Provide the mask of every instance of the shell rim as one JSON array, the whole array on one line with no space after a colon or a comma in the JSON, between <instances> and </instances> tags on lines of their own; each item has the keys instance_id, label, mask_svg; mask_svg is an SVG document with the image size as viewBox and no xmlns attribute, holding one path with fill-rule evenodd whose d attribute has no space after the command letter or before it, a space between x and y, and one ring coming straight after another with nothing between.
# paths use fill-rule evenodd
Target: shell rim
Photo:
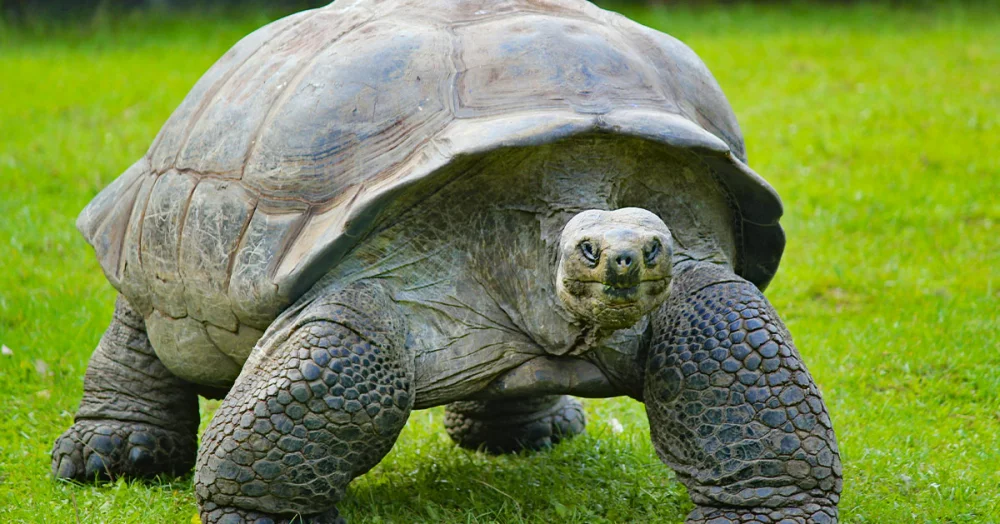
<instances>
[{"instance_id":1,"label":"shell rim","mask_svg":"<svg viewBox=\"0 0 1000 524\"><path fill-rule=\"evenodd\" d=\"M370 187L352 189L353 197L346 212L338 209L340 227L323 232L317 245L300 257L286 257L276 267L273 280L282 294L294 298L302 295L363 238L378 218L379 213L395 196L421 180L425 180L463 157L478 155L506 148L546 145L566 138L591 133L630 136L695 153L704 161L729 195L731 204L736 210L737 259L734 265L737 274L764 290L776 273L785 246L785 236L779 220L783 213L783 204L775 189L763 178L737 157L727 143L681 115L646 109L627 109L592 115L556 110L455 120L389 174Z\"/></svg>"}]
</instances>

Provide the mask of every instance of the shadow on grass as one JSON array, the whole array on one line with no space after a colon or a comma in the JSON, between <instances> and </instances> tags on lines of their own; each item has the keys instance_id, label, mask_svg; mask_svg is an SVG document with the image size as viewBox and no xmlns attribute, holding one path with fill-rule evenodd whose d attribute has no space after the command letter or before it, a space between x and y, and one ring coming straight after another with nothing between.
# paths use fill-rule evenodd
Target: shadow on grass
<instances>
[{"instance_id":1,"label":"shadow on grass","mask_svg":"<svg viewBox=\"0 0 1000 524\"><path fill-rule=\"evenodd\" d=\"M457 448L444 437L406 443L370 472L354 480L338 508L351 524L391 522L623 522L679 522L693 508L685 490L667 467L661 464L643 445L627 438L616 441L605 434L583 435L547 451L497 456ZM192 472L184 476L93 482L53 481L51 485L66 509L86 519L94 514L84 501L96 495L105 504L122 509L131 506L172 506L183 515L197 515Z\"/></svg>"},{"instance_id":2,"label":"shadow on grass","mask_svg":"<svg viewBox=\"0 0 1000 524\"><path fill-rule=\"evenodd\" d=\"M669 470L654 457L636 449L627 441L610 441L589 436L583 436L544 452L497 456L463 450L446 443L433 443L430 449L407 450L354 482L340 508L349 522L425 522L429 521L496 522L595 522L617 521L678 522L693 508L685 490Z\"/></svg>"}]
</instances>

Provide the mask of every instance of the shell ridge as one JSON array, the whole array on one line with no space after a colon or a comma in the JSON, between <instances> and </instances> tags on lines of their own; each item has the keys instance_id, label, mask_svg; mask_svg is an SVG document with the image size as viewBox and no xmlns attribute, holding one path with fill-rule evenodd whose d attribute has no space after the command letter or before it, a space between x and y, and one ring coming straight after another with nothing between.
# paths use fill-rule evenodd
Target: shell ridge
<instances>
[{"instance_id":1,"label":"shell ridge","mask_svg":"<svg viewBox=\"0 0 1000 524\"><path fill-rule=\"evenodd\" d=\"M235 277L234 272L239 255L245 251L248 238L247 232L258 212L262 212L260 208L260 196L255 202L254 207L248 215L247 221L236 245L233 256L227 269L228 279L225 287L230 306L237 318L238 323L242 324L246 322L235 309L232 294L232 283Z\"/></svg>"},{"instance_id":2,"label":"shell ridge","mask_svg":"<svg viewBox=\"0 0 1000 524\"><path fill-rule=\"evenodd\" d=\"M243 245L244 239L253 217L257 210L260 200L260 196L256 195L253 206L250 210L237 238L239 239L236 243L229 255L226 272L226 281L223 288L226 297L230 297L230 286L233 275L233 271L238 253Z\"/></svg>"},{"instance_id":3,"label":"shell ridge","mask_svg":"<svg viewBox=\"0 0 1000 524\"><path fill-rule=\"evenodd\" d=\"M439 187L430 192L425 198L428 199L433 197L454 183L462 178L462 176L456 176L444 183ZM400 210L400 216L405 216L412 212L415 209L419 208L421 202L418 201ZM376 234L390 226L385 226L377 230L374 227L370 233ZM347 213L346 216L347 217L346 224L350 224L351 220L354 218L351 213ZM440 149L432 136L433 146L440 151ZM450 154L446 156L451 156ZM349 211L354 211L353 209Z\"/></svg>"},{"instance_id":4,"label":"shell ridge","mask_svg":"<svg viewBox=\"0 0 1000 524\"><path fill-rule=\"evenodd\" d=\"M574 11L564 10L556 12L531 9L521 9L519 10L485 15L478 18L466 19L449 24L454 27L468 27L476 25L491 23L500 20L525 16L541 16L562 19L569 19L578 21L595 22L600 21L591 16L581 15Z\"/></svg>"},{"instance_id":5,"label":"shell ridge","mask_svg":"<svg viewBox=\"0 0 1000 524\"><path fill-rule=\"evenodd\" d=\"M193 176L194 182L184 201L184 207L179 216L178 222L177 243L175 252L175 256L178 270L178 280L180 291L178 295L182 297L186 296L186 286L181 268L182 267L181 254L181 248L183 244L184 231L193 196L195 191L202 180L202 177Z\"/></svg>"},{"instance_id":6,"label":"shell ridge","mask_svg":"<svg viewBox=\"0 0 1000 524\"><path fill-rule=\"evenodd\" d=\"M153 182L147 195L139 220L140 220L137 236L137 254L141 273L143 274L143 278L145 278L146 266L143 257L142 241L148 207L152 196L158 184L164 179L160 174L153 174L156 178ZM152 287L147 283L147 288L152 292Z\"/></svg>"},{"instance_id":7,"label":"shell ridge","mask_svg":"<svg viewBox=\"0 0 1000 524\"><path fill-rule=\"evenodd\" d=\"M339 210L340 220L331 224L327 223L325 229L319 233L318 237L322 238L330 227L340 224L342 231L346 231L349 226L350 215L358 198L367 187L363 181L356 186L346 188L339 194L343 195L350 191L352 195L346 204L342 203L323 207L318 205L311 207L306 218L298 228L289 234L290 238L280 251L277 259L272 265L271 277L272 281L279 274L284 273L286 260L294 264L293 269L299 265L303 258L308 257L310 253L298 253L294 261L288 258L292 253L292 247L296 245L303 233L308 229L313 229L312 222L316 218L321 223L330 221L322 216L331 211Z\"/></svg>"},{"instance_id":8,"label":"shell ridge","mask_svg":"<svg viewBox=\"0 0 1000 524\"><path fill-rule=\"evenodd\" d=\"M445 27L449 37L449 43L451 47L451 51L449 54L449 61L451 68L447 82L447 96L445 96L445 104L447 109L453 118L458 118L457 112L460 105L458 91L458 87L460 66L464 66L461 59L461 53L459 43L459 38L455 24L447 24Z\"/></svg>"},{"instance_id":9,"label":"shell ridge","mask_svg":"<svg viewBox=\"0 0 1000 524\"><path fill-rule=\"evenodd\" d=\"M275 277L282 262L287 255L289 247L299 236L306 225L314 214L314 207L310 206L296 221L294 225L290 227L288 232L284 236L281 241L281 246L276 252L281 254L270 264L267 273L268 279L280 290L279 286L274 281Z\"/></svg>"},{"instance_id":10,"label":"shell ridge","mask_svg":"<svg viewBox=\"0 0 1000 524\"><path fill-rule=\"evenodd\" d=\"M406 127L402 125L396 125L382 133L379 137L369 139L369 143L378 144L382 147L372 147L372 152L361 160L367 161L382 155L384 150L390 150L414 136L416 130L434 123L434 119L418 123L411 127ZM317 150L306 155L302 155L297 157L289 155L282 160L288 161L288 159L303 158L311 160L321 160L325 161L309 167L318 168L337 164L337 156L345 150L351 148L353 144L334 144L326 148ZM309 200L309 202L317 203L322 201L315 201ZM399 161L389 166L398 165ZM391 171L391 169L386 169L382 171Z\"/></svg>"},{"instance_id":11,"label":"shell ridge","mask_svg":"<svg viewBox=\"0 0 1000 524\"><path fill-rule=\"evenodd\" d=\"M149 287L139 256L139 249L143 223L146 209L153 189L159 175L151 174L147 177L143 177L143 181L138 190L137 199L134 203L125 237L125 241L131 241L135 246L122 246L126 250L120 262L120 273L122 278L116 286L144 316L148 314L150 308L145 305L149 298L143 300L137 295L141 294L148 295ZM141 293L135 289L141 287ZM134 253L135 259L131 258ZM131 266L132 272L128 271Z\"/></svg>"},{"instance_id":12,"label":"shell ridge","mask_svg":"<svg viewBox=\"0 0 1000 524\"><path fill-rule=\"evenodd\" d=\"M386 133L376 141L382 148L374 148L371 154L363 159L367 162L381 156L380 151L394 149L413 137L413 132L429 124L427 122L417 126L413 129L398 129L393 132ZM419 146L413 148L412 152L404 158L386 166L382 173L394 173L399 165L402 165L409 156L419 151ZM418 141L418 144L426 143L429 138Z\"/></svg>"},{"instance_id":13,"label":"shell ridge","mask_svg":"<svg viewBox=\"0 0 1000 524\"><path fill-rule=\"evenodd\" d=\"M196 168L186 167L181 168L175 167L169 167L160 172L153 172L156 174L162 174L168 171L173 171L180 174L187 174L204 178L212 178L222 180L233 181L232 177L237 173L233 171L221 171L205 170Z\"/></svg>"},{"instance_id":14,"label":"shell ridge","mask_svg":"<svg viewBox=\"0 0 1000 524\"><path fill-rule=\"evenodd\" d=\"M700 107L694 106L695 112L711 127L711 131L718 136L726 141L728 146L729 143L738 143L742 141L742 139L731 136L731 133L719 127L715 120L704 113Z\"/></svg>"}]
</instances>

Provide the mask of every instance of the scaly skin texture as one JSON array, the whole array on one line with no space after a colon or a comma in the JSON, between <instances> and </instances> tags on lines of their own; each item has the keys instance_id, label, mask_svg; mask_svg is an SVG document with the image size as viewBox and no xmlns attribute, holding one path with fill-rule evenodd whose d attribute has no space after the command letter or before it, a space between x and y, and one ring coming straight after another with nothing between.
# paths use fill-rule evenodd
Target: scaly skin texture
<instances>
[{"instance_id":1,"label":"scaly skin texture","mask_svg":"<svg viewBox=\"0 0 1000 524\"><path fill-rule=\"evenodd\" d=\"M325 513L307 516L297 515L292 515L284 517L277 517L273 515L240 508L228 507L222 507L210 502L204 504L201 509L201 517L203 522L209 522L219 524L340 524L346 524L346 520L339 516L339 512L335 508Z\"/></svg>"},{"instance_id":2,"label":"scaly skin texture","mask_svg":"<svg viewBox=\"0 0 1000 524\"><path fill-rule=\"evenodd\" d=\"M280 333L257 349L266 353L251 360L218 410L204 436L194 481L204 523L256 521L261 522L284 522L305 517L305 522L337 522L335 503L341 499L349 481L377 464L393 445L413 405L413 360L404 347L403 320L378 285L355 284L352 288L317 297L288 324L286 338Z\"/></svg>"},{"instance_id":3,"label":"scaly skin texture","mask_svg":"<svg viewBox=\"0 0 1000 524\"><path fill-rule=\"evenodd\" d=\"M842 482L841 466L833 428L820 394L779 317L758 289L724 267L705 263L682 268L675 277L673 293L654 319L654 336L647 362L644 395L654 446L662 460L676 471L698 508L688 516L688 524L787 523L835 523Z\"/></svg>"},{"instance_id":4,"label":"scaly skin texture","mask_svg":"<svg viewBox=\"0 0 1000 524\"><path fill-rule=\"evenodd\" d=\"M92 356L85 376L83 397L73 425L57 439L52 454L52 473L59 478L85 480L96 478L151 477L160 474L182 474L190 470L195 460L197 430L199 421L197 395L192 385L171 374L156 356L146 334L142 318L123 297L118 297L113 319Z\"/></svg>"},{"instance_id":5,"label":"scaly skin texture","mask_svg":"<svg viewBox=\"0 0 1000 524\"><path fill-rule=\"evenodd\" d=\"M486 401L461 401L447 405L444 424L449 436L462 447L469 449L482 449L491 453L514 453L524 450L540 450L584 432L585 417L582 405L578 399L564 395L552 395L532 398Z\"/></svg>"}]
</instances>

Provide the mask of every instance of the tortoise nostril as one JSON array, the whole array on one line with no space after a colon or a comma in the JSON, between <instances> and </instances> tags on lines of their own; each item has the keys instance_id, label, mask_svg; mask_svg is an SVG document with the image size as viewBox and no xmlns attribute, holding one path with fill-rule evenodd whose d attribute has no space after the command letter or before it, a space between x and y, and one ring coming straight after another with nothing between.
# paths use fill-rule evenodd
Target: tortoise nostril
<instances>
[{"instance_id":1,"label":"tortoise nostril","mask_svg":"<svg viewBox=\"0 0 1000 524\"><path fill-rule=\"evenodd\" d=\"M619 266L627 268L631 266L632 262L632 256L618 256L616 260Z\"/></svg>"}]
</instances>

